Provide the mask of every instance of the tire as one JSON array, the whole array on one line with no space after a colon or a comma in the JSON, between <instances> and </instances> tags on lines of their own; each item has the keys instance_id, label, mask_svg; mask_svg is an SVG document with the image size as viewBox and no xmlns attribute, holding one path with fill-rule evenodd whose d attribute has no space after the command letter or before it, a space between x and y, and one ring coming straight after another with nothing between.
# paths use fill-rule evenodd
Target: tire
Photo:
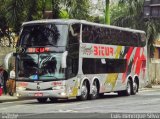
<instances>
[{"instance_id":1,"label":"tire","mask_svg":"<svg viewBox=\"0 0 160 119\"><path fill-rule=\"evenodd\" d=\"M84 81L81 88L81 95L77 97L77 99L83 101L88 99L89 91L87 85L87 81Z\"/></svg>"},{"instance_id":2,"label":"tire","mask_svg":"<svg viewBox=\"0 0 160 119\"><path fill-rule=\"evenodd\" d=\"M91 89L90 99L97 99L99 95L99 93L97 85L97 81L94 81L92 86Z\"/></svg>"},{"instance_id":3,"label":"tire","mask_svg":"<svg viewBox=\"0 0 160 119\"><path fill-rule=\"evenodd\" d=\"M118 91L117 94L118 92L118 96L123 96L124 95L123 92L125 91Z\"/></svg>"},{"instance_id":4,"label":"tire","mask_svg":"<svg viewBox=\"0 0 160 119\"><path fill-rule=\"evenodd\" d=\"M132 88L132 92L131 93L132 95L136 95L138 89L138 85L137 82L134 81Z\"/></svg>"},{"instance_id":5,"label":"tire","mask_svg":"<svg viewBox=\"0 0 160 119\"><path fill-rule=\"evenodd\" d=\"M126 90L122 91L118 91L118 95L121 96L130 96L131 95L132 85L131 86L131 81L128 80Z\"/></svg>"},{"instance_id":6,"label":"tire","mask_svg":"<svg viewBox=\"0 0 160 119\"><path fill-rule=\"evenodd\" d=\"M99 98L104 98L104 93L99 93Z\"/></svg>"},{"instance_id":7,"label":"tire","mask_svg":"<svg viewBox=\"0 0 160 119\"><path fill-rule=\"evenodd\" d=\"M124 96L128 96L131 95L131 90L132 84L131 86L131 81L128 80L126 90L124 92Z\"/></svg>"},{"instance_id":8,"label":"tire","mask_svg":"<svg viewBox=\"0 0 160 119\"><path fill-rule=\"evenodd\" d=\"M37 101L40 103L45 103L46 102L48 98L37 98Z\"/></svg>"},{"instance_id":9,"label":"tire","mask_svg":"<svg viewBox=\"0 0 160 119\"><path fill-rule=\"evenodd\" d=\"M56 98L49 98L51 102L57 102L59 100Z\"/></svg>"}]
</instances>

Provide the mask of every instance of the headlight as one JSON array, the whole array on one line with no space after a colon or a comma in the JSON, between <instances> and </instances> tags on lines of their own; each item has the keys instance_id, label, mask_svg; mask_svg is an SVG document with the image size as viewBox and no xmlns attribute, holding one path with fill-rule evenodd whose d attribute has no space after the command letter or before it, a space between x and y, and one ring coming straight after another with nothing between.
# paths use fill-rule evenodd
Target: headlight
<instances>
[{"instance_id":1,"label":"headlight","mask_svg":"<svg viewBox=\"0 0 160 119\"><path fill-rule=\"evenodd\" d=\"M27 89L24 87L16 87L16 91L17 90L23 91Z\"/></svg>"},{"instance_id":2,"label":"headlight","mask_svg":"<svg viewBox=\"0 0 160 119\"><path fill-rule=\"evenodd\" d=\"M56 86L52 87L53 90L57 90L64 89L66 88L63 86Z\"/></svg>"},{"instance_id":3,"label":"headlight","mask_svg":"<svg viewBox=\"0 0 160 119\"><path fill-rule=\"evenodd\" d=\"M18 97L22 96L18 93L15 95Z\"/></svg>"},{"instance_id":4,"label":"headlight","mask_svg":"<svg viewBox=\"0 0 160 119\"><path fill-rule=\"evenodd\" d=\"M67 94L64 92L61 93L62 96L66 96Z\"/></svg>"}]
</instances>

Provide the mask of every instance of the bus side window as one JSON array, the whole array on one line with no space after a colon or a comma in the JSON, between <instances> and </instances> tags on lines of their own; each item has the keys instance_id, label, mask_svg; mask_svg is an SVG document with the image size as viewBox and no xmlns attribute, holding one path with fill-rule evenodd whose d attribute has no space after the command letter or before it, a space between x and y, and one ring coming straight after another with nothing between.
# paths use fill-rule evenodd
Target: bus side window
<instances>
[{"instance_id":1,"label":"bus side window","mask_svg":"<svg viewBox=\"0 0 160 119\"><path fill-rule=\"evenodd\" d=\"M100 31L99 27L86 25L83 25L82 42L83 41L85 43L99 43L100 41L99 42L100 38L99 40Z\"/></svg>"},{"instance_id":2,"label":"bus side window","mask_svg":"<svg viewBox=\"0 0 160 119\"><path fill-rule=\"evenodd\" d=\"M139 37L139 45L140 47L144 47L146 44L146 38L145 34L140 34Z\"/></svg>"},{"instance_id":3,"label":"bus side window","mask_svg":"<svg viewBox=\"0 0 160 119\"><path fill-rule=\"evenodd\" d=\"M79 43L80 37L80 24L72 24L74 25L70 25L69 30L69 45L76 44L74 43Z\"/></svg>"},{"instance_id":4,"label":"bus side window","mask_svg":"<svg viewBox=\"0 0 160 119\"><path fill-rule=\"evenodd\" d=\"M86 43L90 43L91 35L91 27L90 27L87 25L83 25L82 32L83 30L82 37L82 42Z\"/></svg>"},{"instance_id":5,"label":"bus side window","mask_svg":"<svg viewBox=\"0 0 160 119\"><path fill-rule=\"evenodd\" d=\"M67 59L67 77L70 78L71 78L77 75L78 71L78 58L75 58L71 56L68 56Z\"/></svg>"},{"instance_id":6,"label":"bus side window","mask_svg":"<svg viewBox=\"0 0 160 119\"><path fill-rule=\"evenodd\" d=\"M76 76L78 72L78 67L79 59L78 61L79 53L79 42L80 38L79 40L80 32L80 24L72 24L71 26L70 24L69 32L69 36L68 49L67 64L67 77L70 78Z\"/></svg>"}]
</instances>

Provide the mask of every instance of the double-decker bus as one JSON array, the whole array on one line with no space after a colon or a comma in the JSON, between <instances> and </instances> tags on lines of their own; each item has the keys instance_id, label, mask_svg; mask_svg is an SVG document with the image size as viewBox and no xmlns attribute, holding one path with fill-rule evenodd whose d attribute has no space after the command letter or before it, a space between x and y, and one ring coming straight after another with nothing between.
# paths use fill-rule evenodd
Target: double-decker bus
<instances>
[{"instance_id":1,"label":"double-decker bus","mask_svg":"<svg viewBox=\"0 0 160 119\"><path fill-rule=\"evenodd\" d=\"M120 95L135 95L138 91L138 89L146 84L147 78L147 52L145 32L143 31L95 23L82 20L63 20L57 19L55 20L40 20L23 23L19 39L17 45L17 50L15 54L16 64L16 89L18 97L29 97L36 98L40 102L45 102L49 99L54 102L58 99L66 98L69 99L75 97L80 100L95 99L104 94L110 92L116 92Z\"/></svg>"}]
</instances>

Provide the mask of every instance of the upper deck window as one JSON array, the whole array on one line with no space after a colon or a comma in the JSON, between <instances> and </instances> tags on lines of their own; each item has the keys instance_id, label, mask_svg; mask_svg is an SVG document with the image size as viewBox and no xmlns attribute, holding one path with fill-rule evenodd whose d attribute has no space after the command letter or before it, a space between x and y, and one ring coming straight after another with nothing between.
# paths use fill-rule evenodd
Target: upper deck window
<instances>
[{"instance_id":1,"label":"upper deck window","mask_svg":"<svg viewBox=\"0 0 160 119\"><path fill-rule=\"evenodd\" d=\"M129 46L140 47L144 47L146 43L145 34L145 33L134 32L121 30L120 29L116 29L104 27L89 25L83 25L82 30L83 30L82 33L82 42L85 43L89 43L106 44L112 45Z\"/></svg>"},{"instance_id":2,"label":"upper deck window","mask_svg":"<svg viewBox=\"0 0 160 119\"><path fill-rule=\"evenodd\" d=\"M59 25L51 23L43 24L45 23L41 24L43 23L39 24L36 24L24 25L22 29L22 33L20 35L20 45L23 46L29 47L34 46L66 46L68 31L68 25Z\"/></svg>"}]
</instances>

